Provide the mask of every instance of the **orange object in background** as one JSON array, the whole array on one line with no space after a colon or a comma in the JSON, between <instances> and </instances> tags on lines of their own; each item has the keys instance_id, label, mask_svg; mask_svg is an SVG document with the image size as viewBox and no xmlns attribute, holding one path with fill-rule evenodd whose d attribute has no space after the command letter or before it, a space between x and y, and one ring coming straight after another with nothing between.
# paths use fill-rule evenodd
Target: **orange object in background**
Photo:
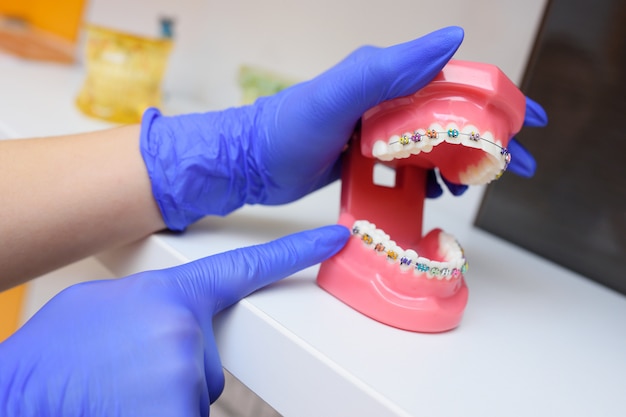
<instances>
[{"instance_id":1,"label":"orange object in background","mask_svg":"<svg viewBox=\"0 0 626 417\"><path fill-rule=\"evenodd\" d=\"M21 19L35 27L73 42L77 39L78 34L82 19L85 4L85 0L0 0L0 14L9 17L13 17Z\"/></svg>"},{"instance_id":2,"label":"orange object in background","mask_svg":"<svg viewBox=\"0 0 626 417\"><path fill-rule=\"evenodd\" d=\"M74 51L82 21L85 0L0 0L0 49L11 54L27 59L65 63L74 63Z\"/></svg>"},{"instance_id":3,"label":"orange object in background","mask_svg":"<svg viewBox=\"0 0 626 417\"><path fill-rule=\"evenodd\" d=\"M17 329L20 324L20 319L22 311L24 297L26 293L26 284L25 284L0 293L0 342L4 341L7 338Z\"/></svg>"}]
</instances>

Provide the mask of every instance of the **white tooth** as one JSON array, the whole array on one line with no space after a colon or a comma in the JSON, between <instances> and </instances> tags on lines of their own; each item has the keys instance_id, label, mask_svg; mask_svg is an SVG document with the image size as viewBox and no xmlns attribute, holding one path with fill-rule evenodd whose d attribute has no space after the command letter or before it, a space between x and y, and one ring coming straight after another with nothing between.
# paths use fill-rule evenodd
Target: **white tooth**
<instances>
[{"instance_id":1,"label":"white tooth","mask_svg":"<svg viewBox=\"0 0 626 417\"><path fill-rule=\"evenodd\" d=\"M442 232L439 236L439 241L440 253L446 260L449 259L449 255L452 255L454 253L456 245L454 240L448 233Z\"/></svg>"},{"instance_id":2,"label":"white tooth","mask_svg":"<svg viewBox=\"0 0 626 417\"><path fill-rule=\"evenodd\" d=\"M452 269L451 267L447 268L449 269L448 273L445 277L446 280L449 281L453 278L452 273Z\"/></svg>"},{"instance_id":3,"label":"white tooth","mask_svg":"<svg viewBox=\"0 0 626 417\"><path fill-rule=\"evenodd\" d=\"M390 263L394 263L399 262L400 258L402 255L403 250L394 243L396 242L390 241L388 246L387 247L387 259Z\"/></svg>"},{"instance_id":4,"label":"white tooth","mask_svg":"<svg viewBox=\"0 0 626 417\"><path fill-rule=\"evenodd\" d=\"M401 262L400 265L401 269L406 270L411 269L415 267L415 263L418 258L418 254L413 250L409 249L404 251L403 258L404 256L404 262L401 258Z\"/></svg>"},{"instance_id":5,"label":"white tooth","mask_svg":"<svg viewBox=\"0 0 626 417\"><path fill-rule=\"evenodd\" d=\"M373 246L375 250L375 252L379 255L384 255L386 246L387 239L385 239L385 236L380 229L376 229L374 233L374 239Z\"/></svg>"},{"instance_id":6,"label":"white tooth","mask_svg":"<svg viewBox=\"0 0 626 417\"><path fill-rule=\"evenodd\" d=\"M482 170L483 168L483 175L481 179L483 183L487 183L491 182L504 167L504 165L499 159L495 159L495 161L493 157L488 157L483 160Z\"/></svg>"},{"instance_id":7,"label":"white tooth","mask_svg":"<svg viewBox=\"0 0 626 417\"><path fill-rule=\"evenodd\" d=\"M497 161L502 160L501 153L502 145L500 141L494 138L492 132L486 131L481 137L484 139L480 141L483 150L491 155Z\"/></svg>"},{"instance_id":8,"label":"white tooth","mask_svg":"<svg viewBox=\"0 0 626 417\"><path fill-rule=\"evenodd\" d=\"M445 132L446 131L444 140L449 143L454 144L460 144L462 139L462 134L461 136L460 131L457 125L453 123L451 123L446 126ZM455 130L460 133L456 136L458 137L453 137L449 136L447 132L451 130Z\"/></svg>"},{"instance_id":9,"label":"white tooth","mask_svg":"<svg viewBox=\"0 0 626 417\"><path fill-rule=\"evenodd\" d=\"M360 228L364 228L369 227L370 223L368 221L362 220L357 220L354 225Z\"/></svg>"},{"instance_id":10,"label":"white tooth","mask_svg":"<svg viewBox=\"0 0 626 417\"><path fill-rule=\"evenodd\" d=\"M358 233L363 233L364 229L365 231L367 227L366 222L360 221L356 221L353 226L352 230L357 232Z\"/></svg>"},{"instance_id":11,"label":"white tooth","mask_svg":"<svg viewBox=\"0 0 626 417\"><path fill-rule=\"evenodd\" d=\"M501 149L496 146L489 143L483 147L483 151L485 151L489 157L490 161L489 161L492 165L497 166L503 165L504 164L504 160L500 154L501 150Z\"/></svg>"},{"instance_id":12,"label":"white tooth","mask_svg":"<svg viewBox=\"0 0 626 417\"><path fill-rule=\"evenodd\" d=\"M387 246L386 242L388 241L388 237L383 233L381 233L378 229L374 235L374 243L375 245L379 243L386 247Z\"/></svg>"},{"instance_id":13,"label":"white tooth","mask_svg":"<svg viewBox=\"0 0 626 417\"><path fill-rule=\"evenodd\" d=\"M403 146L400 142L400 136L396 135L394 135L389 139L388 148L388 152L394 155L401 152Z\"/></svg>"},{"instance_id":14,"label":"white tooth","mask_svg":"<svg viewBox=\"0 0 626 417\"><path fill-rule=\"evenodd\" d=\"M502 143L501 141L496 139L496 140L493 141L497 144L499 150L498 154L501 155L500 151L501 151L502 148L506 148L505 147Z\"/></svg>"},{"instance_id":15,"label":"white tooth","mask_svg":"<svg viewBox=\"0 0 626 417\"><path fill-rule=\"evenodd\" d=\"M465 171L459 175L459 178L462 183L470 185L478 185L490 182L504 166L488 155L485 155L478 164L467 167Z\"/></svg>"},{"instance_id":16,"label":"white tooth","mask_svg":"<svg viewBox=\"0 0 626 417\"><path fill-rule=\"evenodd\" d=\"M415 262L415 267L414 272L417 274L426 274L427 279L432 279L432 276L430 275L426 272L420 270L417 266L417 264L423 264L430 269L430 265L431 261L427 258L421 257L418 256L417 260Z\"/></svg>"},{"instance_id":17,"label":"white tooth","mask_svg":"<svg viewBox=\"0 0 626 417\"><path fill-rule=\"evenodd\" d=\"M402 149L401 151L394 155L398 159L405 159L411 156L411 154L409 150L407 149Z\"/></svg>"},{"instance_id":18,"label":"white tooth","mask_svg":"<svg viewBox=\"0 0 626 417\"><path fill-rule=\"evenodd\" d=\"M463 258L463 254L458 244L456 244L448 251L449 255L448 260L454 262L455 262Z\"/></svg>"},{"instance_id":19,"label":"white tooth","mask_svg":"<svg viewBox=\"0 0 626 417\"><path fill-rule=\"evenodd\" d=\"M465 259L461 258L456 260L453 263L453 268L459 269L460 270L465 262Z\"/></svg>"},{"instance_id":20,"label":"white tooth","mask_svg":"<svg viewBox=\"0 0 626 417\"><path fill-rule=\"evenodd\" d=\"M434 268L435 269L436 267L437 271L437 274L433 274L433 275L437 280L441 280L444 278L443 277L440 273L443 267L444 267L443 263L436 261L431 261L431 268L429 272L432 274Z\"/></svg>"},{"instance_id":21,"label":"white tooth","mask_svg":"<svg viewBox=\"0 0 626 417\"><path fill-rule=\"evenodd\" d=\"M481 133L481 138L482 138L487 141L494 143L495 143L493 135L490 131L485 131L482 135Z\"/></svg>"},{"instance_id":22,"label":"white tooth","mask_svg":"<svg viewBox=\"0 0 626 417\"><path fill-rule=\"evenodd\" d=\"M383 141L381 140L377 140L379 141L376 141L373 148L372 153L374 157L383 161L389 161L393 160L393 156L389 154L389 152L387 144Z\"/></svg>"},{"instance_id":23,"label":"white tooth","mask_svg":"<svg viewBox=\"0 0 626 417\"><path fill-rule=\"evenodd\" d=\"M487 184L491 182L495 179L497 175L500 170L496 169L493 169L496 167L490 167L492 168L485 172L483 179L483 184Z\"/></svg>"},{"instance_id":24,"label":"white tooth","mask_svg":"<svg viewBox=\"0 0 626 417\"><path fill-rule=\"evenodd\" d=\"M412 153L411 152L414 147L414 142L413 142L409 139L408 143L402 145L401 151L395 156L398 158L402 158L402 159L410 157ZM402 135L406 138L411 138L412 134L411 132L406 132Z\"/></svg>"},{"instance_id":25,"label":"white tooth","mask_svg":"<svg viewBox=\"0 0 626 417\"><path fill-rule=\"evenodd\" d=\"M375 251L377 255L379 255L386 256L387 246L387 241L382 240L374 245Z\"/></svg>"},{"instance_id":26,"label":"white tooth","mask_svg":"<svg viewBox=\"0 0 626 417\"><path fill-rule=\"evenodd\" d=\"M482 176L482 171L475 165L469 165L465 170L465 171L459 174L459 178L461 183L468 185L477 185L482 184L476 180Z\"/></svg>"},{"instance_id":27,"label":"white tooth","mask_svg":"<svg viewBox=\"0 0 626 417\"><path fill-rule=\"evenodd\" d=\"M426 143L422 146L421 151L427 153L428 153L433 149L433 145L429 143Z\"/></svg>"},{"instance_id":28,"label":"white tooth","mask_svg":"<svg viewBox=\"0 0 626 417\"><path fill-rule=\"evenodd\" d=\"M480 130L473 125L466 125L462 130L462 135L460 135L461 139L461 145L472 148L481 149L482 144L480 139L476 140L471 139L470 136L473 132L480 135Z\"/></svg>"},{"instance_id":29,"label":"white tooth","mask_svg":"<svg viewBox=\"0 0 626 417\"><path fill-rule=\"evenodd\" d=\"M430 138L426 137L426 139L427 143L433 146L435 146L443 142L445 138L444 137L444 136L448 136L444 133L438 133L437 137L435 138ZM434 123L429 126L429 130L433 130L436 132L442 132L444 131L443 127L439 124L438 123Z\"/></svg>"},{"instance_id":30,"label":"white tooth","mask_svg":"<svg viewBox=\"0 0 626 417\"><path fill-rule=\"evenodd\" d=\"M421 136L418 142L414 142L412 141L413 144L411 150L411 154L415 155L419 154L422 150L426 143L425 130L423 129L418 129L413 133L417 133Z\"/></svg>"}]
</instances>

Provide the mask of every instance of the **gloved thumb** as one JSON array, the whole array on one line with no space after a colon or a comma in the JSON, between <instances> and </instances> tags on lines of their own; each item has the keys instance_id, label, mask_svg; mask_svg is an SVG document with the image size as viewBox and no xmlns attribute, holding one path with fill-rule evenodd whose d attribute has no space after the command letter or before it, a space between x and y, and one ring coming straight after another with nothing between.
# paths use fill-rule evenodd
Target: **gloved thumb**
<instances>
[{"instance_id":1,"label":"gloved thumb","mask_svg":"<svg viewBox=\"0 0 626 417\"><path fill-rule=\"evenodd\" d=\"M333 113L343 113L342 118L350 120L360 117L365 111L384 101L411 94L423 87L435 77L452 57L462 42L464 33L461 27L447 27L428 34L412 41L385 48L365 47L356 51L339 64L309 84L313 91L323 96L324 103L328 103L328 88L318 89L318 86L332 85L337 86L332 97L334 106L325 109ZM326 77L331 77L336 81L332 83L324 83ZM320 110L326 106L315 107Z\"/></svg>"},{"instance_id":2,"label":"gloved thumb","mask_svg":"<svg viewBox=\"0 0 626 417\"><path fill-rule=\"evenodd\" d=\"M529 178L533 176L536 170L537 163L531 153L524 148L514 137L509 142L508 149L512 157L509 165L508 170L522 177ZM542 127L546 126L548 122L548 118L546 113L542 106L526 96L526 110L524 122L524 126L531 127Z\"/></svg>"},{"instance_id":3,"label":"gloved thumb","mask_svg":"<svg viewBox=\"0 0 626 417\"><path fill-rule=\"evenodd\" d=\"M338 252L346 243L350 235L349 229L339 225L333 225L294 234L263 244L234 250L205 258L170 269L171 273L165 270L165 275L174 278L177 287L182 291L188 307L195 311L198 317L210 318L220 311L260 288L323 261Z\"/></svg>"}]
</instances>

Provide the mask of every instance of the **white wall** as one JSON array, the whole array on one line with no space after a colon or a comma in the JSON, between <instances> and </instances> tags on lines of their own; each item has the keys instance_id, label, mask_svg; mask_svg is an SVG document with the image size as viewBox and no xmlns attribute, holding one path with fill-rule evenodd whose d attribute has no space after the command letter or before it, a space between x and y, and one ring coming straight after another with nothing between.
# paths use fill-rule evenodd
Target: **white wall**
<instances>
[{"instance_id":1,"label":"white wall","mask_svg":"<svg viewBox=\"0 0 626 417\"><path fill-rule=\"evenodd\" d=\"M254 1L180 0L90 0L86 19L91 22L148 35L158 35L158 18L164 15L176 17L175 29L177 42L170 64L166 85L169 92L205 101L209 106L217 108L238 104L240 97L235 81L238 66L244 63L258 65L300 79L310 78L333 65L355 48L364 44L384 46L407 41L444 26L457 25L465 27L467 39L456 57L493 63L499 66L514 80L520 80L546 0L439 0L435 1L411 0L362 1L354 0L317 0L299 1L277 0Z\"/></svg>"}]
</instances>

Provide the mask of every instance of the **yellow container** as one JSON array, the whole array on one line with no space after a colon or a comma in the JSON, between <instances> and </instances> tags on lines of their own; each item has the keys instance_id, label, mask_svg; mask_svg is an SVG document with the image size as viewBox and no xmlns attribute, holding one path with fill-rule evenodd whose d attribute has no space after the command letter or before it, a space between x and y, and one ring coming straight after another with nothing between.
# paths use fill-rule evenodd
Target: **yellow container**
<instances>
[{"instance_id":1,"label":"yellow container","mask_svg":"<svg viewBox=\"0 0 626 417\"><path fill-rule=\"evenodd\" d=\"M87 115L118 123L132 123L139 122L145 109L152 106L157 107L161 105L161 84L172 45L171 40L142 37L97 26L87 25L86 50L86 78L76 101L77 106Z\"/></svg>"}]
</instances>

